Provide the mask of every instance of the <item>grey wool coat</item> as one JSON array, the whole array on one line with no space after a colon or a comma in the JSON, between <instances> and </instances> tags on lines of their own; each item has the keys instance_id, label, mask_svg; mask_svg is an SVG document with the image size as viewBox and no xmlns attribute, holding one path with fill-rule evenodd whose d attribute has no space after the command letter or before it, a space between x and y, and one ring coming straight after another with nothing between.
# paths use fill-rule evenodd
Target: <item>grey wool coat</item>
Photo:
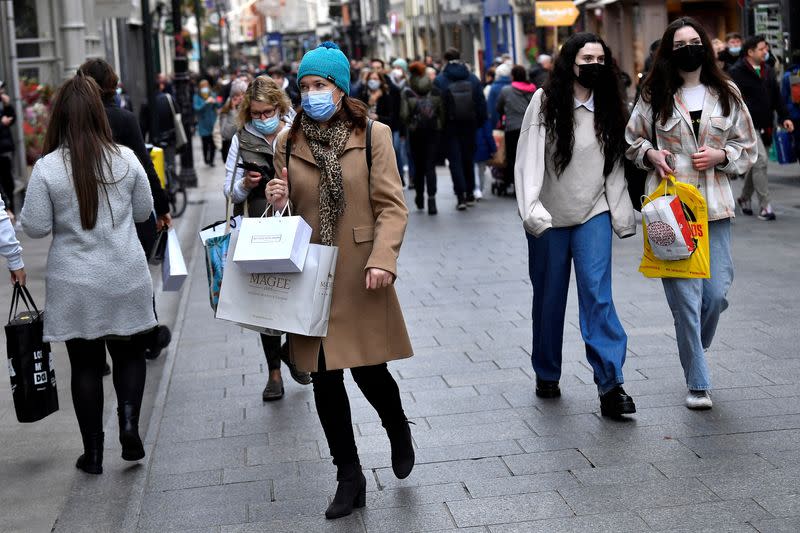
<instances>
[{"instance_id":1,"label":"grey wool coat","mask_svg":"<svg viewBox=\"0 0 800 533\"><path fill-rule=\"evenodd\" d=\"M21 220L25 233L32 238L43 238L52 233L53 237L47 260L46 291L44 322L44 340L50 342L74 339L95 339L108 336L127 336L146 331L156 326L152 302L153 290L147 262L133 223L147 220L154 206L146 174L135 154L127 147L119 146L119 153L111 153L111 176L107 176L108 203L100 189L97 222L92 230L84 230L81 224L77 197L72 181L68 150L59 149L41 158L34 167L27 189Z\"/></svg>"}]
</instances>

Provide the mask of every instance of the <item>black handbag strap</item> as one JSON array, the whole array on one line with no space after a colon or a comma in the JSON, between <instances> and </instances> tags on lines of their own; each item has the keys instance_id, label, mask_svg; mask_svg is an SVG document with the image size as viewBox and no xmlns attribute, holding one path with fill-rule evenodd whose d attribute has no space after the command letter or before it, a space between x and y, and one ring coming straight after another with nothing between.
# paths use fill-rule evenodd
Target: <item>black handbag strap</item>
<instances>
[{"instance_id":1,"label":"black handbag strap","mask_svg":"<svg viewBox=\"0 0 800 533\"><path fill-rule=\"evenodd\" d=\"M10 323L12 319L17 314L20 298L29 312L32 306L37 315L41 313L40 312L26 286L19 285L19 282L15 282L13 289L12 298L9 314L8 323Z\"/></svg>"}]
</instances>

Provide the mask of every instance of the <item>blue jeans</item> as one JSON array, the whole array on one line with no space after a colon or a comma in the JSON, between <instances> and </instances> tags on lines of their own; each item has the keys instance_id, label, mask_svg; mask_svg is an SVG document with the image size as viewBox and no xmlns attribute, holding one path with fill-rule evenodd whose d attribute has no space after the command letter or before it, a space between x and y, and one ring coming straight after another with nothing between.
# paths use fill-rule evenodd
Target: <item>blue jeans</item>
<instances>
[{"instance_id":1,"label":"blue jeans","mask_svg":"<svg viewBox=\"0 0 800 533\"><path fill-rule=\"evenodd\" d=\"M624 382L622 368L626 358L627 336L616 314L611 291L611 265L612 231L609 213L605 211L579 226L550 229L537 239L527 233L529 256L529 273L533 288L533 303L532 308L533 332L532 366L537 375L541 380L558 381L561 375L563 333L572 262L574 262L578 292L580 329L586 348L586 357L594 372L594 380L601 395Z\"/></svg>"},{"instance_id":2,"label":"blue jeans","mask_svg":"<svg viewBox=\"0 0 800 533\"><path fill-rule=\"evenodd\" d=\"M408 164L407 149L407 138L401 138L400 130L393 132L393 144L399 173L402 179L404 179L404 167Z\"/></svg>"},{"instance_id":3,"label":"blue jeans","mask_svg":"<svg viewBox=\"0 0 800 533\"><path fill-rule=\"evenodd\" d=\"M726 295L733 280L734 272L731 251L731 224L730 219L709 222L710 260L711 279L678 279L666 278L662 280L667 300L674 319L679 356L684 372L687 385L690 390L711 390L709 370L705 359L704 350L710 347L718 324L720 315L728 306Z\"/></svg>"}]
</instances>

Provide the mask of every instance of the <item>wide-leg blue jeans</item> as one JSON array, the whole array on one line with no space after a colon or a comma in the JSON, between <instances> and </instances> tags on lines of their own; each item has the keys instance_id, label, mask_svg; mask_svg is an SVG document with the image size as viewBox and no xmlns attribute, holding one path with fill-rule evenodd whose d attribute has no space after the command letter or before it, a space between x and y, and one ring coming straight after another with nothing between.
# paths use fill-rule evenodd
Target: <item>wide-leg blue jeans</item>
<instances>
[{"instance_id":1,"label":"wide-leg blue jeans","mask_svg":"<svg viewBox=\"0 0 800 533\"><path fill-rule=\"evenodd\" d=\"M572 266L574 262L578 293L580 330L586 347L586 357L594 372L594 380L601 395L624 382L622 369L626 356L627 336L615 311L611 288L611 262L612 230L609 213L604 212L577 226L550 229L537 239L527 233L529 256L529 273L533 288L533 303L532 307L533 333L532 366L537 375L541 380L558 381L561 376L563 334L567 299Z\"/></svg>"}]
</instances>

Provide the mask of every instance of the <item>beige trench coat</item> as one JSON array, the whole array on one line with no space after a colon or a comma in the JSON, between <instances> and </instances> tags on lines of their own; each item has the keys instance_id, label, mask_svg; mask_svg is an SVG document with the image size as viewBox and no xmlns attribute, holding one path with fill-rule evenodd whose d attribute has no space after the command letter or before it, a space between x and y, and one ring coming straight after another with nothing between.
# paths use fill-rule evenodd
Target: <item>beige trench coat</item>
<instances>
[{"instance_id":1,"label":"beige trench coat","mask_svg":"<svg viewBox=\"0 0 800 533\"><path fill-rule=\"evenodd\" d=\"M413 352L397 296L393 287L369 291L365 285L366 268L379 268L397 275L397 262L407 223L408 213L396 164L390 127L375 121L372 133L372 171L370 179L366 159L366 131L353 132L340 159L343 171L346 208L338 224L335 243L339 248L327 338L318 338L289 334L292 359L300 371L317 371L320 346L324 348L326 370L373 365L412 356ZM293 213L302 216L313 229L312 243L319 243L319 187L320 173L303 133L299 132L293 143L288 172ZM285 166L288 130L278 137L274 162L277 173Z\"/></svg>"}]
</instances>

